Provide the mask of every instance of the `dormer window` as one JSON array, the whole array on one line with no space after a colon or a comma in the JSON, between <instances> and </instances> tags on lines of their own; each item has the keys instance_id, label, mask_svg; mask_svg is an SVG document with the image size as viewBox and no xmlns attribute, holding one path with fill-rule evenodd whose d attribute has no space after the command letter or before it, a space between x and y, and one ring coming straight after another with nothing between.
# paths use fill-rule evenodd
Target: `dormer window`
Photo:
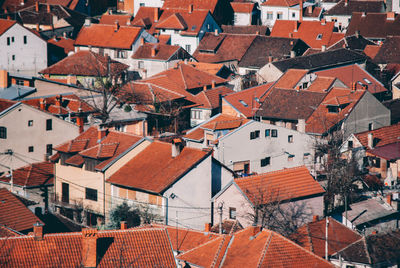
<instances>
[{"instance_id":1,"label":"dormer window","mask_svg":"<svg viewBox=\"0 0 400 268\"><path fill-rule=\"evenodd\" d=\"M331 113L339 113L339 107L337 106L328 106L327 109L328 107L328 112Z\"/></svg>"},{"instance_id":2,"label":"dormer window","mask_svg":"<svg viewBox=\"0 0 400 268\"><path fill-rule=\"evenodd\" d=\"M321 40L323 35L322 34L318 34L316 38L316 40Z\"/></svg>"},{"instance_id":3,"label":"dormer window","mask_svg":"<svg viewBox=\"0 0 400 268\"><path fill-rule=\"evenodd\" d=\"M242 100L239 100L239 101L244 107L248 107L248 104Z\"/></svg>"}]
</instances>

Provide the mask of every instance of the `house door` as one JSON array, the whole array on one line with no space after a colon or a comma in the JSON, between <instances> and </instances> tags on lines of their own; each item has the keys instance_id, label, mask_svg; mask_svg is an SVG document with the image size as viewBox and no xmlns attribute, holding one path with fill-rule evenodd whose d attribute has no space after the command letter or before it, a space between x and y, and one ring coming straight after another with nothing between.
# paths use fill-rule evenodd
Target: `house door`
<instances>
[{"instance_id":1,"label":"house door","mask_svg":"<svg viewBox=\"0 0 400 268\"><path fill-rule=\"evenodd\" d=\"M69 203L69 184L67 183L62 183L62 202L67 203Z\"/></svg>"}]
</instances>

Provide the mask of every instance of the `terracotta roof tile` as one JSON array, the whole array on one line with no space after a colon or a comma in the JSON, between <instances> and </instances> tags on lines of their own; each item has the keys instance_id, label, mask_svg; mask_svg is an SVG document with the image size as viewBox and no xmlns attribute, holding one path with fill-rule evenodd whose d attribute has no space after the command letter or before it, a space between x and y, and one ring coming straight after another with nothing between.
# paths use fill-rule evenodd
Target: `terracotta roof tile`
<instances>
[{"instance_id":1,"label":"terracotta roof tile","mask_svg":"<svg viewBox=\"0 0 400 268\"><path fill-rule=\"evenodd\" d=\"M33 228L33 224L37 222L43 222L38 218L15 196L5 188L0 188L0 224L13 229L17 231L25 231Z\"/></svg>"},{"instance_id":2,"label":"terracotta roof tile","mask_svg":"<svg viewBox=\"0 0 400 268\"><path fill-rule=\"evenodd\" d=\"M325 192L318 182L314 180L309 171L305 166L295 167L272 172L265 173L248 177L235 179L234 182L249 199L254 205L254 202L261 203L266 202L270 202L277 198L282 201L298 198L303 198L314 195L321 194ZM265 186L265 189L260 189L261 185Z\"/></svg>"},{"instance_id":3,"label":"terracotta roof tile","mask_svg":"<svg viewBox=\"0 0 400 268\"><path fill-rule=\"evenodd\" d=\"M59 75L68 75L91 76L107 76L107 65L109 58L93 52L84 50L81 50L67 57L60 61L45 69L38 72L42 74ZM109 70L112 75L117 75L128 69L128 65L110 59L110 66Z\"/></svg>"},{"instance_id":4,"label":"terracotta roof tile","mask_svg":"<svg viewBox=\"0 0 400 268\"><path fill-rule=\"evenodd\" d=\"M233 90L224 86L214 88L204 91L203 90L200 94L204 96L204 100L199 107L202 108L215 109L219 107L220 107L220 98L230 93L231 93L235 92Z\"/></svg>"},{"instance_id":5,"label":"terracotta roof tile","mask_svg":"<svg viewBox=\"0 0 400 268\"><path fill-rule=\"evenodd\" d=\"M234 233L239 231L243 229L243 227L238 220L236 220L224 219L222 223L222 234L227 234L231 235ZM211 231L215 233L219 233L219 223L218 223L213 226L212 225Z\"/></svg>"},{"instance_id":6,"label":"terracotta roof tile","mask_svg":"<svg viewBox=\"0 0 400 268\"><path fill-rule=\"evenodd\" d=\"M324 93L328 91L332 86L336 79L335 77L331 77L317 76L317 77L306 90L312 92L317 92Z\"/></svg>"},{"instance_id":7,"label":"terracotta roof tile","mask_svg":"<svg viewBox=\"0 0 400 268\"><path fill-rule=\"evenodd\" d=\"M198 128L194 130L184 136L184 138L191 140L193 140L200 141L204 139L204 130L202 128Z\"/></svg>"},{"instance_id":8,"label":"terracotta roof tile","mask_svg":"<svg viewBox=\"0 0 400 268\"><path fill-rule=\"evenodd\" d=\"M400 61L400 36L392 36L388 36L383 43L373 60L374 63L382 64L393 63L399 63ZM400 28L400 24L399 22L399 26ZM400 35L400 31L399 34Z\"/></svg>"},{"instance_id":9,"label":"terracotta roof tile","mask_svg":"<svg viewBox=\"0 0 400 268\"><path fill-rule=\"evenodd\" d=\"M97 231L97 245L104 250L98 252L99 258L97 267L133 266L136 267L176 267L176 265L168 235L165 229L130 229L126 230L115 230ZM10 266L27 267L63 267L80 266L87 257L82 247L83 235L80 233L70 233L66 234L45 234L42 240L37 241L31 236L11 238L3 238L4 245L3 249L7 249L10 254L0 256L0 261L3 263L7 262ZM27 254L30 252L35 252L35 254Z\"/></svg>"},{"instance_id":10,"label":"terracotta roof tile","mask_svg":"<svg viewBox=\"0 0 400 268\"><path fill-rule=\"evenodd\" d=\"M376 45L367 45L364 50L364 53L369 57L373 60L379 51L381 47L382 46Z\"/></svg>"},{"instance_id":11,"label":"terracotta roof tile","mask_svg":"<svg viewBox=\"0 0 400 268\"><path fill-rule=\"evenodd\" d=\"M278 88L287 89L294 89L297 84L308 72L308 70L300 69L289 69L280 77L274 85L274 87Z\"/></svg>"},{"instance_id":12,"label":"terracotta roof tile","mask_svg":"<svg viewBox=\"0 0 400 268\"><path fill-rule=\"evenodd\" d=\"M0 99L0 113L16 104L17 102L5 99Z\"/></svg>"},{"instance_id":13,"label":"terracotta roof tile","mask_svg":"<svg viewBox=\"0 0 400 268\"><path fill-rule=\"evenodd\" d=\"M368 13L377 12L384 12L384 2L382 1L350 1L346 2L345 0L340 0L335 6L328 10L326 12L324 15L349 15L351 16L353 12L364 12Z\"/></svg>"},{"instance_id":14,"label":"terracotta roof tile","mask_svg":"<svg viewBox=\"0 0 400 268\"><path fill-rule=\"evenodd\" d=\"M269 91L273 83L268 83L254 87L230 94L224 97L225 100L237 110L241 113L248 118L252 117L257 110L254 108L259 108L263 101L270 91Z\"/></svg>"},{"instance_id":15,"label":"terracotta roof tile","mask_svg":"<svg viewBox=\"0 0 400 268\"><path fill-rule=\"evenodd\" d=\"M368 148L368 135L370 132L373 136L374 140L374 147L378 147L393 143L398 142L398 137L400 137L400 123L394 125L382 127L374 130L362 132L355 134L355 136L360 142L364 147Z\"/></svg>"},{"instance_id":16,"label":"terracotta roof tile","mask_svg":"<svg viewBox=\"0 0 400 268\"><path fill-rule=\"evenodd\" d=\"M385 159L389 161L395 161L400 158L400 145L399 141L394 143L385 145L377 147L378 148L368 149L367 151L367 155L371 155L379 157Z\"/></svg>"},{"instance_id":17,"label":"terracotta roof tile","mask_svg":"<svg viewBox=\"0 0 400 268\"><path fill-rule=\"evenodd\" d=\"M191 12L179 10L180 11L174 10L164 10L159 20L155 25L155 29L172 29L181 30L180 35L187 35L196 36L200 34L201 26L204 24L208 11L195 10Z\"/></svg>"},{"instance_id":18,"label":"terracotta roof tile","mask_svg":"<svg viewBox=\"0 0 400 268\"><path fill-rule=\"evenodd\" d=\"M230 3L235 13L252 13L253 10L255 6L255 3L251 2L232 2Z\"/></svg>"},{"instance_id":19,"label":"terracotta roof tile","mask_svg":"<svg viewBox=\"0 0 400 268\"><path fill-rule=\"evenodd\" d=\"M312 253L305 250L291 241L276 233L267 229L260 231L260 227L249 227L231 235L227 235L217 238L198 247L177 256L178 259L197 266L206 267L305 267L333 267L333 265Z\"/></svg>"},{"instance_id":20,"label":"terracotta roof tile","mask_svg":"<svg viewBox=\"0 0 400 268\"><path fill-rule=\"evenodd\" d=\"M356 64L351 64L353 65L349 65L315 72L318 76L333 77L337 78L344 83L347 87L352 88L352 84L356 82L356 85L358 89L362 88L362 84L368 86L368 91L372 94L386 92L387 90L382 83L365 70Z\"/></svg>"},{"instance_id":21,"label":"terracotta roof tile","mask_svg":"<svg viewBox=\"0 0 400 268\"><path fill-rule=\"evenodd\" d=\"M111 176L107 181L110 183L121 185L155 193L161 193L167 189L170 185L174 183L190 170L198 163L210 154L209 153L198 149L185 147L178 156L172 158L172 144L158 141L155 141L148 146Z\"/></svg>"},{"instance_id":22,"label":"terracotta roof tile","mask_svg":"<svg viewBox=\"0 0 400 268\"><path fill-rule=\"evenodd\" d=\"M68 55L69 52L73 52L74 50L74 46L75 40L70 38L60 37L55 37L48 40L49 45L50 44L61 48L65 51L63 52Z\"/></svg>"},{"instance_id":23,"label":"terracotta roof tile","mask_svg":"<svg viewBox=\"0 0 400 268\"><path fill-rule=\"evenodd\" d=\"M27 187L33 187L43 185L49 185L53 184L54 170L54 164L49 162L42 162L38 163L34 163L17 169L13 171L13 184L20 186ZM10 182L10 176L5 175L0 177L0 181Z\"/></svg>"},{"instance_id":24,"label":"terracotta roof tile","mask_svg":"<svg viewBox=\"0 0 400 268\"><path fill-rule=\"evenodd\" d=\"M309 223L299 228L296 233L292 234L290 238L304 248L308 250L321 257L325 256L326 225L326 217L324 219L317 221ZM346 247L352 243L360 239L362 236L353 230L349 229L349 228L330 217L329 216L328 233L328 255L330 256L340 250Z\"/></svg>"},{"instance_id":25,"label":"terracotta roof tile","mask_svg":"<svg viewBox=\"0 0 400 268\"><path fill-rule=\"evenodd\" d=\"M263 6L277 6L286 7L290 7L294 6L299 5L299 1L297 0L269 0L261 4Z\"/></svg>"},{"instance_id":26,"label":"terracotta roof tile","mask_svg":"<svg viewBox=\"0 0 400 268\"><path fill-rule=\"evenodd\" d=\"M2 225L0 225L0 238L5 237L12 237L19 236L22 235L18 232L12 229Z\"/></svg>"},{"instance_id":27,"label":"terracotta roof tile","mask_svg":"<svg viewBox=\"0 0 400 268\"><path fill-rule=\"evenodd\" d=\"M133 44L137 39L142 30L140 27L126 26L120 26L118 30L115 29L115 25L95 24L91 24L90 26L86 26L82 27L77 37L75 42L75 46L87 46L107 48L115 48L131 50Z\"/></svg>"},{"instance_id":28,"label":"terracotta roof tile","mask_svg":"<svg viewBox=\"0 0 400 268\"><path fill-rule=\"evenodd\" d=\"M318 18L323 10L323 8L321 7L314 6L310 6L306 8L305 7L303 13L303 17ZM310 11L311 8L311 13Z\"/></svg>"},{"instance_id":29,"label":"terracotta roof tile","mask_svg":"<svg viewBox=\"0 0 400 268\"><path fill-rule=\"evenodd\" d=\"M180 46L175 46L158 43L156 44L146 43L138 48L137 50L132 56L133 59L144 59L159 60L166 61L170 60L172 56L182 49ZM155 53L153 57L152 53L153 49Z\"/></svg>"},{"instance_id":30,"label":"terracotta roof tile","mask_svg":"<svg viewBox=\"0 0 400 268\"><path fill-rule=\"evenodd\" d=\"M124 26L130 26L132 18L132 16L130 15L123 15L107 14L103 14L100 19L99 24L115 25L115 24L117 21L119 25Z\"/></svg>"},{"instance_id":31,"label":"terracotta roof tile","mask_svg":"<svg viewBox=\"0 0 400 268\"><path fill-rule=\"evenodd\" d=\"M193 10L201 10L213 12L217 6L218 0L202 1L204 0L165 0L162 8L165 9L169 9L188 10L188 5L193 5Z\"/></svg>"},{"instance_id":32,"label":"terracotta roof tile","mask_svg":"<svg viewBox=\"0 0 400 268\"><path fill-rule=\"evenodd\" d=\"M361 10L362 12L354 12L346 32L346 36L353 35L358 31L363 36L366 38L376 39L385 38L388 36L393 36L400 35L400 16L396 14L390 13L372 13L365 10ZM393 15L395 19L388 19L389 14ZM357 5L358 1L352 3ZM365 15L363 12L366 12Z\"/></svg>"},{"instance_id":33,"label":"terracotta roof tile","mask_svg":"<svg viewBox=\"0 0 400 268\"><path fill-rule=\"evenodd\" d=\"M201 125L201 128L205 129L216 130L221 130L225 129L227 130L231 129L235 129L241 126L250 121L251 120L247 119L235 117L228 115L220 114L212 120L208 121Z\"/></svg>"},{"instance_id":34,"label":"terracotta roof tile","mask_svg":"<svg viewBox=\"0 0 400 268\"><path fill-rule=\"evenodd\" d=\"M224 33L231 34L254 34L265 35L269 35L269 31L270 32L268 27L264 25L253 25L241 26L227 25L223 25L221 26Z\"/></svg>"},{"instance_id":35,"label":"terracotta roof tile","mask_svg":"<svg viewBox=\"0 0 400 268\"><path fill-rule=\"evenodd\" d=\"M357 90L354 92L348 88L332 88L327 94L322 102L318 106L317 108L307 120L306 123L306 132L321 134L324 134L337 124L348 116L348 114L358 102L364 94L366 90ZM328 107L331 106L341 106L338 113L329 112Z\"/></svg>"},{"instance_id":36,"label":"terracotta roof tile","mask_svg":"<svg viewBox=\"0 0 400 268\"><path fill-rule=\"evenodd\" d=\"M4 33L15 24L16 24L16 21L3 19L0 19L0 36Z\"/></svg>"}]
</instances>

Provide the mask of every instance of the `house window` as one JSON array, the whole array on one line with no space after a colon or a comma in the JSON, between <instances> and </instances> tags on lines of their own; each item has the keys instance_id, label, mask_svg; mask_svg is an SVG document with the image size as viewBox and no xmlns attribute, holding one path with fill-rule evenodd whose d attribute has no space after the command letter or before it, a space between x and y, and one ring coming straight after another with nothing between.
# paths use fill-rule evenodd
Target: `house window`
<instances>
[{"instance_id":1,"label":"house window","mask_svg":"<svg viewBox=\"0 0 400 268\"><path fill-rule=\"evenodd\" d=\"M264 167L270 165L270 162L271 158L269 157L265 157L267 158L261 159L261 167Z\"/></svg>"},{"instance_id":2,"label":"house window","mask_svg":"<svg viewBox=\"0 0 400 268\"><path fill-rule=\"evenodd\" d=\"M273 12L267 12L267 20L272 20L273 18Z\"/></svg>"},{"instance_id":3,"label":"house window","mask_svg":"<svg viewBox=\"0 0 400 268\"><path fill-rule=\"evenodd\" d=\"M288 156L288 162L289 162L293 161L294 157L294 155L290 154Z\"/></svg>"},{"instance_id":4,"label":"house window","mask_svg":"<svg viewBox=\"0 0 400 268\"><path fill-rule=\"evenodd\" d=\"M374 158L372 162L372 166L378 168L380 168L381 164L380 162L380 158Z\"/></svg>"},{"instance_id":5,"label":"house window","mask_svg":"<svg viewBox=\"0 0 400 268\"><path fill-rule=\"evenodd\" d=\"M250 140L252 140L258 138L259 138L260 134L260 131L259 130L255 130L257 131L250 132Z\"/></svg>"},{"instance_id":6,"label":"house window","mask_svg":"<svg viewBox=\"0 0 400 268\"><path fill-rule=\"evenodd\" d=\"M191 53L191 45L185 45L185 50L189 53Z\"/></svg>"},{"instance_id":7,"label":"house window","mask_svg":"<svg viewBox=\"0 0 400 268\"><path fill-rule=\"evenodd\" d=\"M69 184L63 182L62 185L62 202L67 203L69 203Z\"/></svg>"},{"instance_id":8,"label":"house window","mask_svg":"<svg viewBox=\"0 0 400 268\"><path fill-rule=\"evenodd\" d=\"M236 14L234 14L234 22L237 23L238 23L238 15Z\"/></svg>"},{"instance_id":9,"label":"house window","mask_svg":"<svg viewBox=\"0 0 400 268\"><path fill-rule=\"evenodd\" d=\"M97 191L96 189L88 188L86 186L85 191L85 199L95 201L97 201Z\"/></svg>"},{"instance_id":10,"label":"house window","mask_svg":"<svg viewBox=\"0 0 400 268\"><path fill-rule=\"evenodd\" d=\"M52 119L47 119L46 122L46 129L47 131L52 130Z\"/></svg>"},{"instance_id":11,"label":"house window","mask_svg":"<svg viewBox=\"0 0 400 268\"><path fill-rule=\"evenodd\" d=\"M34 152L34 146L29 146L28 148L28 152Z\"/></svg>"},{"instance_id":12,"label":"house window","mask_svg":"<svg viewBox=\"0 0 400 268\"><path fill-rule=\"evenodd\" d=\"M278 20L283 18L283 13L282 12L278 12L277 14L277 18Z\"/></svg>"},{"instance_id":13,"label":"house window","mask_svg":"<svg viewBox=\"0 0 400 268\"><path fill-rule=\"evenodd\" d=\"M348 141L348 149L352 149L353 147L353 141Z\"/></svg>"},{"instance_id":14,"label":"house window","mask_svg":"<svg viewBox=\"0 0 400 268\"><path fill-rule=\"evenodd\" d=\"M265 137L269 137L271 134L271 130L270 129L266 129L265 132Z\"/></svg>"},{"instance_id":15,"label":"house window","mask_svg":"<svg viewBox=\"0 0 400 268\"><path fill-rule=\"evenodd\" d=\"M93 159L85 159L85 170L94 172L95 171L95 167L98 163L97 160Z\"/></svg>"},{"instance_id":16,"label":"house window","mask_svg":"<svg viewBox=\"0 0 400 268\"><path fill-rule=\"evenodd\" d=\"M278 133L277 129L272 129L271 132L271 136L274 137L278 137Z\"/></svg>"},{"instance_id":17,"label":"house window","mask_svg":"<svg viewBox=\"0 0 400 268\"><path fill-rule=\"evenodd\" d=\"M339 107L337 106L328 106L328 112L331 113L339 113Z\"/></svg>"},{"instance_id":18,"label":"house window","mask_svg":"<svg viewBox=\"0 0 400 268\"><path fill-rule=\"evenodd\" d=\"M236 219L236 208L230 207L229 210L229 218L232 219Z\"/></svg>"},{"instance_id":19,"label":"house window","mask_svg":"<svg viewBox=\"0 0 400 268\"><path fill-rule=\"evenodd\" d=\"M0 125L0 139L7 139L7 128L5 127L1 127Z\"/></svg>"},{"instance_id":20,"label":"house window","mask_svg":"<svg viewBox=\"0 0 400 268\"><path fill-rule=\"evenodd\" d=\"M15 40L14 37L11 37L11 41L13 44Z\"/></svg>"},{"instance_id":21,"label":"house window","mask_svg":"<svg viewBox=\"0 0 400 268\"><path fill-rule=\"evenodd\" d=\"M28 127L34 126L33 125L33 120L28 120Z\"/></svg>"},{"instance_id":22,"label":"house window","mask_svg":"<svg viewBox=\"0 0 400 268\"><path fill-rule=\"evenodd\" d=\"M316 40L321 40L322 38L322 34L318 34L316 38Z\"/></svg>"},{"instance_id":23,"label":"house window","mask_svg":"<svg viewBox=\"0 0 400 268\"><path fill-rule=\"evenodd\" d=\"M296 13L294 12L292 12L292 18L295 18L296 17Z\"/></svg>"},{"instance_id":24,"label":"house window","mask_svg":"<svg viewBox=\"0 0 400 268\"><path fill-rule=\"evenodd\" d=\"M144 62L143 61L139 61L138 63L138 67L139 69L143 69L144 67Z\"/></svg>"},{"instance_id":25,"label":"house window","mask_svg":"<svg viewBox=\"0 0 400 268\"><path fill-rule=\"evenodd\" d=\"M120 50L116 51L116 58L120 58L123 59L127 58L127 52L123 50Z\"/></svg>"},{"instance_id":26,"label":"house window","mask_svg":"<svg viewBox=\"0 0 400 268\"><path fill-rule=\"evenodd\" d=\"M288 143L293 143L293 135L288 135Z\"/></svg>"},{"instance_id":27,"label":"house window","mask_svg":"<svg viewBox=\"0 0 400 268\"><path fill-rule=\"evenodd\" d=\"M99 54L104 56L104 48L99 48L99 53L98 51Z\"/></svg>"},{"instance_id":28,"label":"house window","mask_svg":"<svg viewBox=\"0 0 400 268\"><path fill-rule=\"evenodd\" d=\"M23 86L24 84L24 80L18 79L16 79L15 83L16 81L16 85L20 85Z\"/></svg>"},{"instance_id":29,"label":"house window","mask_svg":"<svg viewBox=\"0 0 400 268\"><path fill-rule=\"evenodd\" d=\"M46 154L50 156L51 154L52 156L52 144L47 144L46 147Z\"/></svg>"},{"instance_id":30,"label":"house window","mask_svg":"<svg viewBox=\"0 0 400 268\"><path fill-rule=\"evenodd\" d=\"M15 61L15 55L12 55L12 60Z\"/></svg>"},{"instance_id":31,"label":"house window","mask_svg":"<svg viewBox=\"0 0 400 268\"><path fill-rule=\"evenodd\" d=\"M140 7L145 6L145 3L140 3Z\"/></svg>"},{"instance_id":32,"label":"house window","mask_svg":"<svg viewBox=\"0 0 400 268\"><path fill-rule=\"evenodd\" d=\"M25 36L27 35L23 36L23 40L24 44L27 44L27 36Z\"/></svg>"},{"instance_id":33,"label":"house window","mask_svg":"<svg viewBox=\"0 0 400 268\"><path fill-rule=\"evenodd\" d=\"M369 131L371 131L375 128L373 128L373 123L369 123L368 128Z\"/></svg>"},{"instance_id":34,"label":"house window","mask_svg":"<svg viewBox=\"0 0 400 268\"><path fill-rule=\"evenodd\" d=\"M10 37L7 37L7 46L11 45L10 44Z\"/></svg>"},{"instance_id":35,"label":"house window","mask_svg":"<svg viewBox=\"0 0 400 268\"><path fill-rule=\"evenodd\" d=\"M201 119L202 114L200 110L192 110L191 113L191 118L194 119Z\"/></svg>"}]
</instances>

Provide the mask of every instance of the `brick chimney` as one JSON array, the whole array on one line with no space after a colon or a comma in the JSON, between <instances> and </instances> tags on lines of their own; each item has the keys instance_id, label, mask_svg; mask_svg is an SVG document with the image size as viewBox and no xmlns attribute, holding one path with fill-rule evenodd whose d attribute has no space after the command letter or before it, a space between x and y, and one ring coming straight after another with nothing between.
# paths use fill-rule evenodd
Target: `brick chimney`
<instances>
[{"instance_id":1,"label":"brick chimney","mask_svg":"<svg viewBox=\"0 0 400 268\"><path fill-rule=\"evenodd\" d=\"M215 36L218 36L219 35L218 30L219 29L215 29L214 32Z\"/></svg>"},{"instance_id":2,"label":"brick chimney","mask_svg":"<svg viewBox=\"0 0 400 268\"><path fill-rule=\"evenodd\" d=\"M181 139L173 139L171 147L171 157L173 158L177 157L180 153L181 151L181 147L182 143Z\"/></svg>"},{"instance_id":3,"label":"brick chimney","mask_svg":"<svg viewBox=\"0 0 400 268\"><path fill-rule=\"evenodd\" d=\"M159 18L159 11L160 11L158 7L156 8L154 8L154 22L158 22Z\"/></svg>"},{"instance_id":4,"label":"brick chimney","mask_svg":"<svg viewBox=\"0 0 400 268\"><path fill-rule=\"evenodd\" d=\"M0 70L0 88L8 88L9 84L8 86L8 74L7 70Z\"/></svg>"},{"instance_id":5,"label":"brick chimney","mask_svg":"<svg viewBox=\"0 0 400 268\"><path fill-rule=\"evenodd\" d=\"M193 12L193 4L189 4L188 8L188 12L191 13Z\"/></svg>"},{"instance_id":6,"label":"brick chimney","mask_svg":"<svg viewBox=\"0 0 400 268\"><path fill-rule=\"evenodd\" d=\"M368 138L367 136L368 142L368 147L371 149L373 149L374 145L373 142L374 140L373 133L368 133Z\"/></svg>"},{"instance_id":7,"label":"brick chimney","mask_svg":"<svg viewBox=\"0 0 400 268\"><path fill-rule=\"evenodd\" d=\"M326 25L326 19L324 18L325 19L321 19L321 25Z\"/></svg>"},{"instance_id":8,"label":"brick chimney","mask_svg":"<svg viewBox=\"0 0 400 268\"><path fill-rule=\"evenodd\" d=\"M37 0L35 3L35 11L38 12L39 12L39 3Z\"/></svg>"},{"instance_id":9,"label":"brick chimney","mask_svg":"<svg viewBox=\"0 0 400 268\"><path fill-rule=\"evenodd\" d=\"M348 1L350 0L345 0L345 6L349 5L348 4Z\"/></svg>"},{"instance_id":10,"label":"brick chimney","mask_svg":"<svg viewBox=\"0 0 400 268\"><path fill-rule=\"evenodd\" d=\"M387 204L391 205L392 201L392 194L388 194L386 197Z\"/></svg>"},{"instance_id":11,"label":"brick chimney","mask_svg":"<svg viewBox=\"0 0 400 268\"><path fill-rule=\"evenodd\" d=\"M319 216L317 215L313 215L313 222L317 222L319 220Z\"/></svg>"},{"instance_id":12,"label":"brick chimney","mask_svg":"<svg viewBox=\"0 0 400 268\"><path fill-rule=\"evenodd\" d=\"M120 228L121 230L125 230L129 227L127 227L127 222L125 221L121 221L120 224Z\"/></svg>"},{"instance_id":13,"label":"brick chimney","mask_svg":"<svg viewBox=\"0 0 400 268\"><path fill-rule=\"evenodd\" d=\"M211 223L205 223L205 232L210 232L211 230L211 226L212 228Z\"/></svg>"},{"instance_id":14,"label":"brick chimney","mask_svg":"<svg viewBox=\"0 0 400 268\"><path fill-rule=\"evenodd\" d=\"M97 265L97 229L84 228L83 230L82 228L82 266L86 268L92 267L96 267Z\"/></svg>"},{"instance_id":15,"label":"brick chimney","mask_svg":"<svg viewBox=\"0 0 400 268\"><path fill-rule=\"evenodd\" d=\"M33 226L33 232L34 238L36 241L40 241L43 240L43 224L39 223L41 222L36 222Z\"/></svg>"},{"instance_id":16,"label":"brick chimney","mask_svg":"<svg viewBox=\"0 0 400 268\"><path fill-rule=\"evenodd\" d=\"M115 21L114 30L116 32L119 30L120 26L119 21Z\"/></svg>"},{"instance_id":17,"label":"brick chimney","mask_svg":"<svg viewBox=\"0 0 400 268\"><path fill-rule=\"evenodd\" d=\"M387 20L394 20L395 18L395 13L393 12L387 12Z\"/></svg>"},{"instance_id":18,"label":"brick chimney","mask_svg":"<svg viewBox=\"0 0 400 268\"><path fill-rule=\"evenodd\" d=\"M144 38L141 38L140 40L140 44L142 47L145 43L145 42Z\"/></svg>"},{"instance_id":19,"label":"brick chimney","mask_svg":"<svg viewBox=\"0 0 400 268\"><path fill-rule=\"evenodd\" d=\"M322 45L321 47L321 51L324 52L326 51L326 45Z\"/></svg>"},{"instance_id":20,"label":"brick chimney","mask_svg":"<svg viewBox=\"0 0 400 268\"><path fill-rule=\"evenodd\" d=\"M268 56L268 61L269 63L273 62L273 57L272 56Z\"/></svg>"},{"instance_id":21,"label":"brick chimney","mask_svg":"<svg viewBox=\"0 0 400 268\"><path fill-rule=\"evenodd\" d=\"M97 142L100 143L104 137L108 136L107 135L108 130L106 129L99 129L98 132L98 138Z\"/></svg>"},{"instance_id":22,"label":"brick chimney","mask_svg":"<svg viewBox=\"0 0 400 268\"><path fill-rule=\"evenodd\" d=\"M299 10L300 8L299 13L299 21L302 21L303 19L303 0L299 0Z\"/></svg>"},{"instance_id":23,"label":"brick chimney","mask_svg":"<svg viewBox=\"0 0 400 268\"><path fill-rule=\"evenodd\" d=\"M76 119L76 123L79 128L79 133L83 133L84 129L84 118L82 113L82 109L80 108L79 107Z\"/></svg>"},{"instance_id":24,"label":"brick chimney","mask_svg":"<svg viewBox=\"0 0 400 268\"><path fill-rule=\"evenodd\" d=\"M216 87L216 83L213 79L212 81L212 88L215 88Z\"/></svg>"},{"instance_id":25,"label":"brick chimney","mask_svg":"<svg viewBox=\"0 0 400 268\"><path fill-rule=\"evenodd\" d=\"M151 57L155 57L157 52L155 47L152 47L151 50Z\"/></svg>"},{"instance_id":26,"label":"brick chimney","mask_svg":"<svg viewBox=\"0 0 400 268\"><path fill-rule=\"evenodd\" d=\"M62 102L62 95L57 95L55 99L55 105L57 106L61 106Z\"/></svg>"},{"instance_id":27,"label":"brick chimney","mask_svg":"<svg viewBox=\"0 0 400 268\"><path fill-rule=\"evenodd\" d=\"M39 101L40 106L40 110L41 110L45 111L46 109L46 100L44 98L40 98L40 103Z\"/></svg>"},{"instance_id":28,"label":"brick chimney","mask_svg":"<svg viewBox=\"0 0 400 268\"><path fill-rule=\"evenodd\" d=\"M306 124L305 119L298 119L298 122L296 126L297 131L301 133L305 133Z\"/></svg>"},{"instance_id":29,"label":"brick chimney","mask_svg":"<svg viewBox=\"0 0 400 268\"><path fill-rule=\"evenodd\" d=\"M357 83L355 82L352 83L352 88L351 89L352 91L356 91L357 87Z\"/></svg>"},{"instance_id":30,"label":"brick chimney","mask_svg":"<svg viewBox=\"0 0 400 268\"><path fill-rule=\"evenodd\" d=\"M47 13L50 13L51 11L50 5L48 3L47 5Z\"/></svg>"}]
</instances>

